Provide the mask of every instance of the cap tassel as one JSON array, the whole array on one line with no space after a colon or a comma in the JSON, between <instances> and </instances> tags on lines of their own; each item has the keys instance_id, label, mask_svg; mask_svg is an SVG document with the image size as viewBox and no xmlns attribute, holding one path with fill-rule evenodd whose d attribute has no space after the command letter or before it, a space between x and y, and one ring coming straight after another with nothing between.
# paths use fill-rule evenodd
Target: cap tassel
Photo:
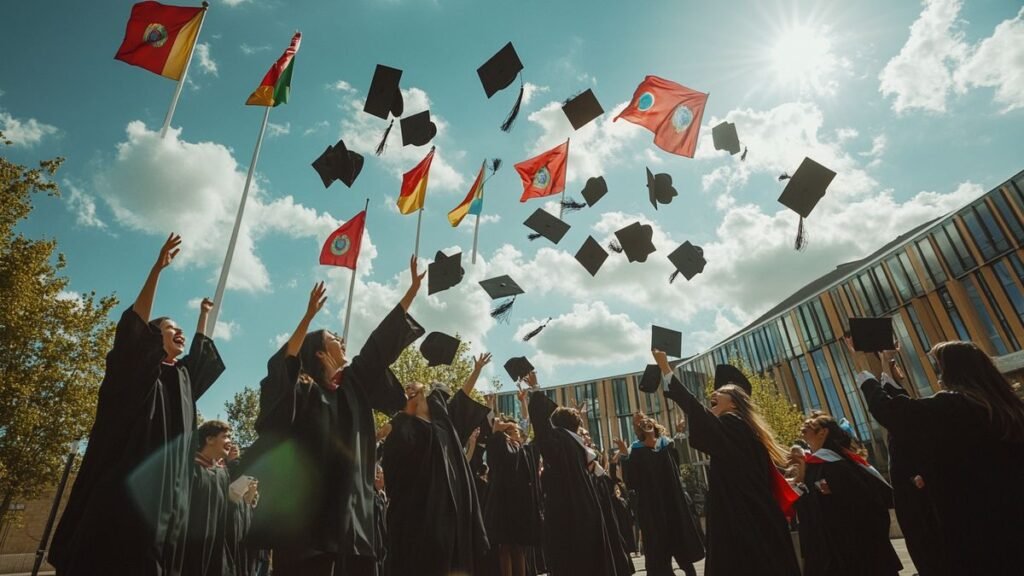
<instances>
[{"instance_id":1,"label":"cap tassel","mask_svg":"<svg viewBox=\"0 0 1024 576\"><path fill-rule=\"evenodd\" d=\"M532 233L528 235L528 240L533 241L541 237L543 235L539 233Z\"/></svg>"},{"instance_id":2,"label":"cap tassel","mask_svg":"<svg viewBox=\"0 0 1024 576\"><path fill-rule=\"evenodd\" d=\"M807 244L807 236L806 231L804 225L804 219L802 216L799 221L797 237L796 236L795 246L794 246L797 251L802 251L806 248Z\"/></svg>"},{"instance_id":3,"label":"cap tassel","mask_svg":"<svg viewBox=\"0 0 1024 576\"><path fill-rule=\"evenodd\" d=\"M522 340L526 343L538 335L547 325L551 320L550 316L545 322L536 328L532 330L525 335Z\"/></svg>"},{"instance_id":4,"label":"cap tassel","mask_svg":"<svg viewBox=\"0 0 1024 576\"><path fill-rule=\"evenodd\" d=\"M511 313L511 309L514 303L516 298L514 297L503 302L491 311L490 314L495 320L501 323L508 323L509 318Z\"/></svg>"},{"instance_id":5,"label":"cap tassel","mask_svg":"<svg viewBox=\"0 0 1024 576\"><path fill-rule=\"evenodd\" d=\"M614 252L619 254L623 253L623 249L620 243L616 240L612 240L608 245L608 248Z\"/></svg>"},{"instance_id":6,"label":"cap tassel","mask_svg":"<svg viewBox=\"0 0 1024 576\"><path fill-rule=\"evenodd\" d=\"M792 177L787 173L782 173L784 174L779 175L777 179L778 181L782 181L790 179Z\"/></svg>"},{"instance_id":7,"label":"cap tassel","mask_svg":"<svg viewBox=\"0 0 1024 576\"><path fill-rule=\"evenodd\" d=\"M490 169L493 175L499 170L502 165L502 158L495 158L491 161L491 165Z\"/></svg>"},{"instance_id":8,"label":"cap tassel","mask_svg":"<svg viewBox=\"0 0 1024 576\"><path fill-rule=\"evenodd\" d=\"M669 278L669 284L673 283L680 273L679 270L674 270L676 271L672 272Z\"/></svg>"},{"instance_id":9,"label":"cap tassel","mask_svg":"<svg viewBox=\"0 0 1024 576\"><path fill-rule=\"evenodd\" d=\"M519 113L524 95L524 86L520 75L521 84L518 96L512 109L501 126L501 130L508 133L511 129Z\"/></svg>"},{"instance_id":10,"label":"cap tassel","mask_svg":"<svg viewBox=\"0 0 1024 576\"><path fill-rule=\"evenodd\" d=\"M571 197L561 202L561 206L564 212L573 212L581 210L589 205L585 204L587 203L580 202Z\"/></svg>"},{"instance_id":11,"label":"cap tassel","mask_svg":"<svg viewBox=\"0 0 1024 576\"><path fill-rule=\"evenodd\" d=\"M748 152L748 148L745 146L743 151L741 155L741 161L745 161Z\"/></svg>"},{"instance_id":12,"label":"cap tassel","mask_svg":"<svg viewBox=\"0 0 1024 576\"><path fill-rule=\"evenodd\" d=\"M392 119L384 133L382 138L376 148L375 154L378 156L382 155L386 147L387 140L394 123L394 119Z\"/></svg>"}]
</instances>

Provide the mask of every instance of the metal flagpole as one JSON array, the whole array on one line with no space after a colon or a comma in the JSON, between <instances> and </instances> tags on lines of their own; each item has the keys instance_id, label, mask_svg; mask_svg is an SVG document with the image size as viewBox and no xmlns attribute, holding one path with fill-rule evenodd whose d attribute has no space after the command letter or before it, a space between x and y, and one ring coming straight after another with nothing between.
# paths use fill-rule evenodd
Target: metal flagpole
<instances>
[{"instance_id":1,"label":"metal flagpole","mask_svg":"<svg viewBox=\"0 0 1024 576\"><path fill-rule=\"evenodd\" d=\"M563 183L563 189L560 196L559 209L559 214L558 216L561 221L563 216L564 204L565 189ZM569 139L567 138L566 146L567 146L566 154L568 157L568 147ZM568 159L566 158L566 164Z\"/></svg>"},{"instance_id":2,"label":"metal flagpole","mask_svg":"<svg viewBox=\"0 0 1024 576\"><path fill-rule=\"evenodd\" d=\"M69 450L65 466L57 488L48 518L41 538L37 549L34 564L31 573L32 576L37 576L40 570L46 552L48 548L50 536L67 483L71 471L78 451L79 441L75 440L69 444Z\"/></svg>"},{"instance_id":3,"label":"metal flagpole","mask_svg":"<svg viewBox=\"0 0 1024 576\"><path fill-rule=\"evenodd\" d=\"M180 78L177 85L161 131L161 138L165 137L168 130L185 82L195 48L199 38L209 4L205 1L202 3L203 9L196 35L196 39L191 49Z\"/></svg>"},{"instance_id":4,"label":"metal flagpole","mask_svg":"<svg viewBox=\"0 0 1024 576\"><path fill-rule=\"evenodd\" d=\"M420 233L422 217L423 208L421 207L418 211L418 215L416 236L415 245L415 249L414 253L416 258L418 259L419 248L420 238Z\"/></svg>"},{"instance_id":5,"label":"metal flagpole","mask_svg":"<svg viewBox=\"0 0 1024 576\"><path fill-rule=\"evenodd\" d=\"M356 271L358 264L358 258L359 254L356 254L356 266L353 267L351 274L349 294L346 309L346 313L343 331L343 339L347 344L348 338L350 321L355 283L356 275ZM361 236L365 232L366 218L364 215L363 229L361 232ZM368 212L368 205L369 199L367 198L364 208L364 212Z\"/></svg>"},{"instance_id":6,"label":"metal flagpole","mask_svg":"<svg viewBox=\"0 0 1024 576\"><path fill-rule=\"evenodd\" d=\"M473 245L472 252L472 258L471 262L475 265L477 252L478 236L481 214L476 214L474 229ZM483 189L488 178L484 178L481 184L481 203L482 201ZM482 163L481 171L485 170L486 164L486 158Z\"/></svg>"},{"instance_id":7,"label":"metal flagpole","mask_svg":"<svg viewBox=\"0 0 1024 576\"><path fill-rule=\"evenodd\" d=\"M217 317L222 306L222 300L236 244L251 183L255 170L268 121L271 107L267 106L253 154L231 237L229 243L214 299L214 304L209 317L207 329L211 339L215 333Z\"/></svg>"}]
</instances>

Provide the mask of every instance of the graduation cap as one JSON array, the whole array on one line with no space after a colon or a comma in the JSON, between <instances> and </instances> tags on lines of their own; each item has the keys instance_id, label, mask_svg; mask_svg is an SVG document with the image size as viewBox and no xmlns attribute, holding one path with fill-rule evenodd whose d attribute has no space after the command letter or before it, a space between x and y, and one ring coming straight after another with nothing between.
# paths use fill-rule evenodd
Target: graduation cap
<instances>
[{"instance_id":1,"label":"graduation cap","mask_svg":"<svg viewBox=\"0 0 1024 576\"><path fill-rule=\"evenodd\" d=\"M401 119L400 123L402 134L403 146L411 145L418 146L422 146L430 142L437 133L437 129L436 125L430 118L429 109L421 112Z\"/></svg>"},{"instance_id":2,"label":"graduation cap","mask_svg":"<svg viewBox=\"0 0 1024 576\"><path fill-rule=\"evenodd\" d=\"M679 358L681 355L681 348L682 336L681 332L662 327L656 325L652 325L652 339L651 348L663 351L668 356Z\"/></svg>"},{"instance_id":3,"label":"graduation cap","mask_svg":"<svg viewBox=\"0 0 1024 576\"><path fill-rule=\"evenodd\" d=\"M570 228L570 225L558 218L552 215L542 208L538 208L523 224L535 231L535 234L530 234L530 240L534 240L542 236L552 241L553 243L558 244Z\"/></svg>"},{"instance_id":4,"label":"graduation cap","mask_svg":"<svg viewBox=\"0 0 1024 576\"><path fill-rule=\"evenodd\" d=\"M502 131L509 132L519 112L524 94L524 85L522 81L521 73L523 65L510 41L476 70L488 99L498 92L506 88L519 76L520 80L520 88L518 96L512 109L501 126Z\"/></svg>"},{"instance_id":5,"label":"graduation cap","mask_svg":"<svg viewBox=\"0 0 1024 576\"><path fill-rule=\"evenodd\" d=\"M803 249L806 245L803 225L803 221L811 212L816 205L825 194L827 188L837 173L806 157L792 176L784 174L779 177L780 180L789 180L778 201L800 215L800 221L795 246L797 250Z\"/></svg>"},{"instance_id":6,"label":"graduation cap","mask_svg":"<svg viewBox=\"0 0 1024 576\"><path fill-rule=\"evenodd\" d=\"M505 362L504 367L511 379L516 383L526 377L529 373L534 371L534 367L526 357L520 356L522 357L514 357Z\"/></svg>"},{"instance_id":7,"label":"graduation cap","mask_svg":"<svg viewBox=\"0 0 1024 576\"><path fill-rule=\"evenodd\" d=\"M402 70L378 64L375 69L364 107L364 111L379 118L387 120L390 114L397 118L402 116L404 108L403 99L400 88L400 82L402 74ZM383 153L387 139L393 124L393 120L391 121L375 151L378 156Z\"/></svg>"},{"instance_id":8,"label":"graduation cap","mask_svg":"<svg viewBox=\"0 0 1024 576\"><path fill-rule=\"evenodd\" d=\"M608 257L608 252L591 236L589 236L574 257L589 273L594 277Z\"/></svg>"},{"instance_id":9,"label":"graduation cap","mask_svg":"<svg viewBox=\"0 0 1024 576\"><path fill-rule=\"evenodd\" d=\"M660 388L663 378L660 367L656 364L648 364L638 384L639 389L646 393L654 393Z\"/></svg>"},{"instance_id":10,"label":"graduation cap","mask_svg":"<svg viewBox=\"0 0 1024 576\"><path fill-rule=\"evenodd\" d=\"M732 155L738 154L741 150L735 124L728 122L722 122L712 129L713 142L716 150L726 150Z\"/></svg>"},{"instance_id":11,"label":"graduation cap","mask_svg":"<svg viewBox=\"0 0 1024 576\"><path fill-rule=\"evenodd\" d=\"M460 252L450 256L445 255L442 251L438 251L433 262L428 267L428 295L454 287L462 281L464 274L464 270L461 264L461 259L462 253Z\"/></svg>"},{"instance_id":12,"label":"graduation cap","mask_svg":"<svg viewBox=\"0 0 1024 576\"><path fill-rule=\"evenodd\" d=\"M582 196L590 207L594 206L608 191L607 185L603 176L589 178L582 192Z\"/></svg>"},{"instance_id":13,"label":"graduation cap","mask_svg":"<svg viewBox=\"0 0 1024 576\"><path fill-rule=\"evenodd\" d=\"M327 189L336 179L342 181L347 187L351 187L361 171L365 160L362 155L347 149L342 139L336 145L327 147L325 151L311 164L316 171Z\"/></svg>"},{"instance_id":14,"label":"graduation cap","mask_svg":"<svg viewBox=\"0 0 1024 576\"><path fill-rule=\"evenodd\" d=\"M728 384L733 384L745 391L749 397L752 393L752 387L746 376L737 368L731 365L725 364L720 364L716 366L714 378L714 385L716 390Z\"/></svg>"},{"instance_id":15,"label":"graduation cap","mask_svg":"<svg viewBox=\"0 0 1024 576\"><path fill-rule=\"evenodd\" d=\"M613 242L609 247L614 251L620 253L624 252L629 262L646 262L647 256L657 250L652 243L653 229L650 225L642 224L638 221L615 232L617 243Z\"/></svg>"},{"instance_id":16,"label":"graduation cap","mask_svg":"<svg viewBox=\"0 0 1024 576\"><path fill-rule=\"evenodd\" d=\"M420 352L428 362L428 366L431 367L442 365L450 365L453 361L457 353L460 344L460 340L444 333L435 331L428 334L420 345Z\"/></svg>"},{"instance_id":17,"label":"graduation cap","mask_svg":"<svg viewBox=\"0 0 1024 576\"><path fill-rule=\"evenodd\" d=\"M693 245L688 241L682 244L667 257L676 269L670 276L669 280L671 284L678 274L682 274L686 280L690 280L696 275L702 272L706 264L702 248Z\"/></svg>"},{"instance_id":18,"label":"graduation cap","mask_svg":"<svg viewBox=\"0 0 1024 576\"><path fill-rule=\"evenodd\" d=\"M578 130L605 112L591 89L587 90L564 102L562 109L574 130Z\"/></svg>"},{"instance_id":19,"label":"graduation cap","mask_svg":"<svg viewBox=\"0 0 1024 576\"><path fill-rule=\"evenodd\" d=\"M660 173L654 176L648 167L646 171L650 203L656 210L659 203L664 204L669 204L678 193L672 185L672 177L666 173Z\"/></svg>"},{"instance_id":20,"label":"graduation cap","mask_svg":"<svg viewBox=\"0 0 1024 576\"><path fill-rule=\"evenodd\" d=\"M495 318L499 321L507 321L509 313L517 295L525 293L525 291L508 275L501 276L481 281L479 283L493 300L509 298L491 310L491 316Z\"/></svg>"},{"instance_id":21,"label":"graduation cap","mask_svg":"<svg viewBox=\"0 0 1024 576\"><path fill-rule=\"evenodd\" d=\"M893 329L892 318L886 317L882 318L849 318L850 334L853 341L854 350L865 352L878 352L896 349Z\"/></svg>"}]
</instances>

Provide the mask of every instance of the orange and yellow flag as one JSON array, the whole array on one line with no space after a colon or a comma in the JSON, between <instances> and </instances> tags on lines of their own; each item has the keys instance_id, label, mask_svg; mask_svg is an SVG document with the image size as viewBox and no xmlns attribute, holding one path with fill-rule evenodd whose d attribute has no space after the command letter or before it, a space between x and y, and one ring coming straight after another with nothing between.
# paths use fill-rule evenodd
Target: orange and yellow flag
<instances>
[{"instance_id":1,"label":"orange and yellow flag","mask_svg":"<svg viewBox=\"0 0 1024 576\"><path fill-rule=\"evenodd\" d=\"M435 148L433 147L424 159L412 169L404 174L400 195L397 201L397 205L401 214L409 214L423 208L425 195L427 187L430 166L434 155Z\"/></svg>"}]
</instances>

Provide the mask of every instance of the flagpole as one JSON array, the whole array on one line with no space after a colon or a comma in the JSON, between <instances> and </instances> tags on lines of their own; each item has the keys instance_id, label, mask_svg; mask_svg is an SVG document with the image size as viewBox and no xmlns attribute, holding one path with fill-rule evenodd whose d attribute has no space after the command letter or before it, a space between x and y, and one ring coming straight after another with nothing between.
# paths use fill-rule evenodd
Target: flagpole
<instances>
[{"instance_id":1,"label":"flagpole","mask_svg":"<svg viewBox=\"0 0 1024 576\"><path fill-rule=\"evenodd\" d=\"M346 313L343 331L343 341L347 343L348 339L350 321L356 275L359 254L357 252L356 257L356 262L352 270L350 283L348 300L346 306ZM367 198L364 207L364 213L368 213L368 207L369 199ZM363 229L361 235L365 232L365 228L366 216L364 216ZM360 248L361 246L361 237L360 239Z\"/></svg>"},{"instance_id":2,"label":"flagpole","mask_svg":"<svg viewBox=\"0 0 1024 576\"><path fill-rule=\"evenodd\" d=\"M209 4L204 0L202 3L203 9L196 35L196 39L190 51L189 56L182 71L182 75L178 82L161 131L161 138L165 137L168 130L185 82L195 47L198 42Z\"/></svg>"},{"instance_id":3,"label":"flagpole","mask_svg":"<svg viewBox=\"0 0 1024 576\"><path fill-rule=\"evenodd\" d=\"M478 236L481 214L476 214L474 229L474 233L473 242L471 263L475 265L476 261L478 240ZM485 177L481 183L481 204L483 200L483 187L487 180ZM481 171L482 173L484 171L486 164L486 158L482 164ZM475 197L471 203L471 207L474 200L475 202Z\"/></svg>"},{"instance_id":4,"label":"flagpole","mask_svg":"<svg viewBox=\"0 0 1024 576\"><path fill-rule=\"evenodd\" d=\"M563 189L560 196L559 207L559 214L558 216L560 220L563 218L564 204L565 188L563 183ZM566 148L566 164L568 160L568 146L569 140L567 137ZM566 169L567 172L567 166Z\"/></svg>"},{"instance_id":5,"label":"flagpole","mask_svg":"<svg viewBox=\"0 0 1024 576\"><path fill-rule=\"evenodd\" d=\"M423 207L421 207L418 211L417 228L416 232L415 249L414 253L416 258L418 259L421 226Z\"/></svg>"},{"instance_id":6,"label":"flagpole","mask_svg":"<svg viewBox=\"0 0 1024 576\"><path fill-rule=\"evenodd\" d=\"M235 248L251 183L255 170L268 121L271 106L266 106L264 115L245 183L234 226L222 268L214 299L214 304L209 317L207 330L210 336L214 335L216 328L216 323L222 303L223 296L232 261Z\"/></svg>"}]
</instances>

